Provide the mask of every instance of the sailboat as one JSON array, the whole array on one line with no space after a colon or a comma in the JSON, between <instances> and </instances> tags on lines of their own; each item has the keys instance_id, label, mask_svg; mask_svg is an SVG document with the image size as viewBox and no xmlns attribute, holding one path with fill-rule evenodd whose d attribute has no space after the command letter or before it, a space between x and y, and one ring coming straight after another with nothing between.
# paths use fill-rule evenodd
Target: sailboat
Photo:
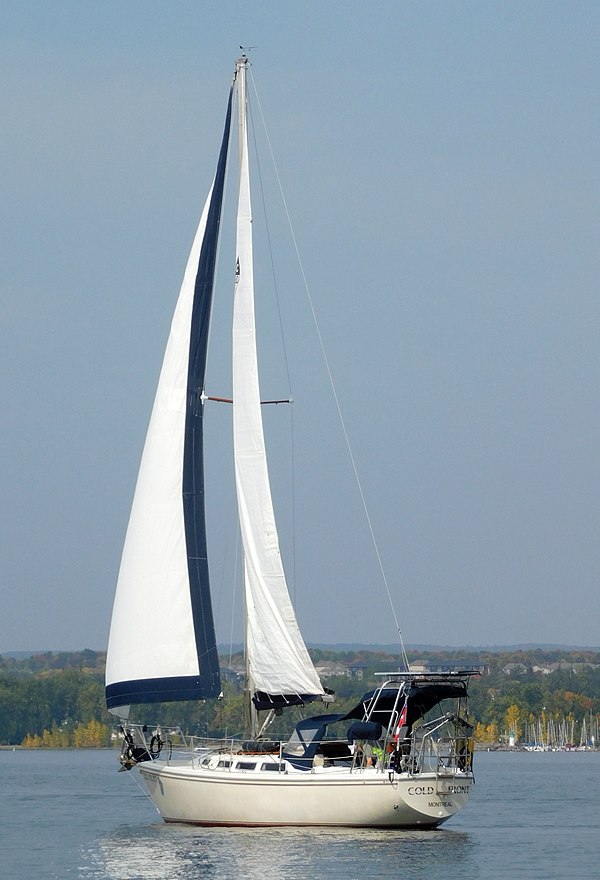
<instances>
[{"instance_id":1,"label":"sailboat","mask_svg":"<svg viewBox=\"0 0 600 880\"><path fill-rule=\"evenodd\" d=\"M350 712L332 713L332 695L323 687L300 632L286 583L271 496L261 412L254 311L253 249L248 150L247 101L248 57L237 59L216 171L191 250L171 327L143 453L120 568L107 652L106 695L108 709L121 719L121 769L136 771L164 822L232 826L313 825L395 828L439 826L467 803L473 783L473 731L467 716L467 686L472 671L418 672L409 668L380 675L374 686ZM129 723L131 705L218 699L222 689L210 594L204 490L203 426L210 398L205 389L208 335L233 109L237 110L239 178L232 342L232 401L234 469L244 564L246 623L247 685L252 711L250 738L219 741L188 736L172 728ZM268 720L292 707L306 707L321 702L321 713L302 718L284 741L266 739Z\"/></svg>"}]
</instances>

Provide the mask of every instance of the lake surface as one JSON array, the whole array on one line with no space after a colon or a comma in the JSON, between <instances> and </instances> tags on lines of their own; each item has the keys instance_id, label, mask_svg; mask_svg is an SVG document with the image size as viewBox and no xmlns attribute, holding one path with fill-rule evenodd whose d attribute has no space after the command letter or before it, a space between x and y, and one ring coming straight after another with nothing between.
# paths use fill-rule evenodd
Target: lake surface
<instances>
[{"instance_id":1,"label":"lake surface","mask_svg":"<svg viewBox=\"0 0 600 880\"><path fill-rule=\"evenodd\" d=\"M477 785L469 806L437 831L376 831L312 829L206 829L165 825L139 787L133 773L117 773L117 754L109 751L4 751L0 751L1 798L0 803L0 874L7 880L47 880L80 878L84 880L235 880L295 880L299 878L341 880L372 878L412 880L522 880L597 876L600 851L600 753L477 753L476 762Z\"/></svg>"}]
</instances>

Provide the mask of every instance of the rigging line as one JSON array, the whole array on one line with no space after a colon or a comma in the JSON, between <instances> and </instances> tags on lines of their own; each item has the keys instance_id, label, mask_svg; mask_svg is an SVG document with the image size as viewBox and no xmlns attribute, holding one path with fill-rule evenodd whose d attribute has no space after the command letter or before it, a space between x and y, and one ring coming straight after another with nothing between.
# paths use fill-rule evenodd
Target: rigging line
<instances>
[{"instance_id":1,"label":"rigging line","mask_svg":"<svg viewBox=\"0 0 600 880\"><path fill-rule=\"evenodd\" d=\"M256 131L249 93L247 99L247 105L254 148L261 198L274 290L287 382L289 402L293 402L293 395L287 348L283 325L277 277L274 258L260 162L256 138ZM292 603L296 607L296 517L294 420L293 406L291 408L290 420L291 442L290 456L291 460L291 491L292 563ZM272 155L271 147L254 79L250 68L249 71L254 93L256 98L267 141Z\"/></svg>"},{"instance_id":2,"label":"rigging line","mask_svg":"<svg viewBox=\"0 0 600 880\"><path fill-rule=\"evenodd\" d=\"M292 396L291 380L287 349L285 342L279 295L279 290L273 253L272 242L264 192L263 181L256 139L256 132L252 110L252 106L248 96L247 108L252 134L261 198L261 202L266 230L266 234L275 296L276 305L283 351L289 397ZM252 81L258 104L260 110L260 104L256 90L256 86L252 77Z\"/></svg>"},{"instance_id":3,"label":"rigging line","mask_svg":"<svg viewBox=\"0 0 600 880\"><path fill-rule=\"evenodd\" d=\"M153 803L147 789L144 786L137 772L131 772L127 774L132 780L134 784L138 787L144 796L149 799L151 803Z\"/></svg>"},{"instance_id":4,"label":"rigging line","mask_svg":"<svg viewBox=\"0 0 600 880\"><path fill-rule=\"evenodd\" d=\"M399 639L402 659L408 672L409 668L408 659L401 630L388 583L362 486L355 461L329 362L325 348L303 264L276 162L253 75L250 69L250 74L270 153L292 240L320 347L334 399L344 438L363 508L368 527Z\"/></svg>"}]
</instances>

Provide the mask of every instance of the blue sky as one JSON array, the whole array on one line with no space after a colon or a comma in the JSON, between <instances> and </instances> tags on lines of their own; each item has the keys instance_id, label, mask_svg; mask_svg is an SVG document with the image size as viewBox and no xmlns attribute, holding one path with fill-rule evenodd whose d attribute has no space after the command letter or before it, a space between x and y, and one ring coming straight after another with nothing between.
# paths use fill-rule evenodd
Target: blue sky
<instances>
[{"instance_id":1,"label":"blue sky","mask_svg":"<svg viewBox=\"0 0 600 880\"><path fill-rule=\"evenodd\" d=\"M0 463L2 612L0 650L103 648L135 477L168 327L187 253L216 158L229 82L239 44L254 45L253 70L383 564L406 642L458 645L540 642L598 645L600 554L599 267L600 6L590 2L381 2L370 8L359 2L6 3L0 12L2 235L0 387L5 412ZM282 295L292 317L291 364L300 368L294 380L296 540L292 540L289 485L276 495L283 548L307 642L393 642L396 635L352 475L301 288L284 261ZM234 536L224 539L231 499L221 487L228 441L222 441L211 486L216 523L211 551L219 639L239 638L238 614L228 593ZM275 439L274 484L286 468L279 412L266 418ZM214 326L226 312L228 288L225 283ZM215 340L212 352L225 363L224 346Z\"/></svg>"}]
</instances>

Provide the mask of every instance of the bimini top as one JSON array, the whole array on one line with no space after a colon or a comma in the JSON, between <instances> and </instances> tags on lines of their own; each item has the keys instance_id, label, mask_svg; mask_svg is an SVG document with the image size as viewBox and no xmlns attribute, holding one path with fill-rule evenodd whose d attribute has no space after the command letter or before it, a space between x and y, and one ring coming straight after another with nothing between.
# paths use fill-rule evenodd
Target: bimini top
<instances>
[{"instance_id":1,"label":"bimini top","mask_svg":"<svg viewBox=\"0 0 600 880\"><path fill-rule=\"evenodd\" d=\"M347 720L362 722L367 718L371 726L389 730L397 723L399 710L406 703L405 723L408 729L442 700L466 698L468 676L457 677L399 674L400 679L395 687L389 680L383 687L367 692L358 704L346 713L321 715L305 719L298 723L282 755L293 764L302 769L312 766L312 760L330 725Z\"/></svg>"}]
</instances>

